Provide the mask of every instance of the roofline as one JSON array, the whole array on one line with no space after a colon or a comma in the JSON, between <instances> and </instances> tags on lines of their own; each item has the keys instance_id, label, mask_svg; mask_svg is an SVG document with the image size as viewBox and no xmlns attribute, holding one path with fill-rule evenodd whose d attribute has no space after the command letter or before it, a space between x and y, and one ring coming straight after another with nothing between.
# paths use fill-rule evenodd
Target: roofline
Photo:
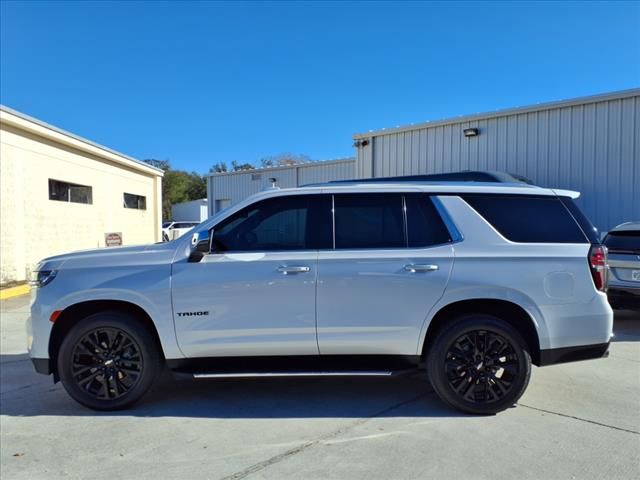
<instances>
[{"instance_id":1,"label":"roofline","mask_svg":"<svg viewBox=\"0 0 640 480\"><path fill-rule=\"evenodd\" d=\"M281 166L261 168L257 168L248 170L242 170L218 173L207 173L205 177L212 177L227 176L251 173L253 174L278 171L296 168L304 168L306 167L331 165L335 164L351 162L355 162L355 157L346 157L346 158L327 160L320 160L297 164Z\"/></svg>"},{"instance_id":2,"label":"roofline","mask_svg":"<svg viewBox=\"0 0 640 480\"><path fill-rule=\"evenodd\" d=\"M51 140L80 150L94 155L106 160L121 164L140 171L162 177L165 174L163 170L147 164L139 160L71 133L25 114L17 111L4 105L0 105L0 121L14 127Z\"/></svg>"},{"instance_id":3,"label":"roofline","mask_svg":"<svg viewBox=\"0 0 640 480\"><path fill-rule=\"evenodd\" d=\"M374 130L364 133L357 133L352 136L354 140L411 131L440 126L480 120L518 114L564 107L610 100L622 99L636 96L640 96L640 87L624 90L569 99L535 104L528 106L509 108L490 112L458 116L440 120L423 122L421 123L390 128Z\"/></svg>"}]
</instances>

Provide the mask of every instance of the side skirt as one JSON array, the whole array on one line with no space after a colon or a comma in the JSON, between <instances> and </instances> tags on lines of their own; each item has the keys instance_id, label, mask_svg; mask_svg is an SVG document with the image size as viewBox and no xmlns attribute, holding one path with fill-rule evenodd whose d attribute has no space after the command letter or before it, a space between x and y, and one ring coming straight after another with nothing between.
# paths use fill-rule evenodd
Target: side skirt
<instances>
[{"instance_id":1,"label":"side skirt","mask_svg":"<svg viewBox=\"0 0 640 480\"><path fill-rule=\"evenodd\" d=\"M196 378L270 376L313 376L390 375L396 373L420 369L420 356L374 355L329 355L327 356L281 356L239 357L209 357L167 360L168 367L176 372L193 374Z\"/></svg>"}]
</instances>

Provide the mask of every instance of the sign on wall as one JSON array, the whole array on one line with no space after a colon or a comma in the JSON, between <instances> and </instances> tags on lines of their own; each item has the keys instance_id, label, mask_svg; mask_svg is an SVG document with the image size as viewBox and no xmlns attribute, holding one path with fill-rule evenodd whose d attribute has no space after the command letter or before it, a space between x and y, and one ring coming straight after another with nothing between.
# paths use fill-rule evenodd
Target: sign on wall
<instances>
[{"instance_id":1,"label":"sign on wall","mask_svg":"<svg viewBox=\"0 0 640 480\"><path fill-rule=\"evenodd\" d=\"M106 247L120 246L123 244L122 233L120 232L113 232L109 233L105 233L105 243Z\"/></svg>"}]
</instances>

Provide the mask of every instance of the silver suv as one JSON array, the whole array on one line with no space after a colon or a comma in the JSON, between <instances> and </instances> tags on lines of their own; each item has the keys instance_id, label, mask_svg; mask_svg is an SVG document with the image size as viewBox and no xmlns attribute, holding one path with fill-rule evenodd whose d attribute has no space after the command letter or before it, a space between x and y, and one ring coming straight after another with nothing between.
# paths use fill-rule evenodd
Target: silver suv
<instances>
[{"instance_id":1,"label":"silver suv","mask_svg":"<svg viewBox=\"0 0 640 480\"><path fill-rule=\"evenodd\" d=\"M640 222L627 222L616 227L608 232L603 242L608 250L609 258L610 276L608 294L609 300L613 308L640 310Z\"/></svg>"},{"instance_id":2,"label":"silver suv","mask_svg":"<svg viewBox=\"0 0 640 480\"><path fill-rule=\"evenodd\" d=\"M606 356L612 332L612 311L606 299L606 249L599 244L597 233L573 203L575 192L546 189L522 184L345 182L262 192L198 225L189 235L165 244L96 250L47 258L38 267L27 342L36 370L62 381L69 395L82 404L101 411L127 407L144 395L164 367L201 377L276 375L388 375L411 368L423 369L438 395L451 406L466 412L486 414L500 411L516 403L529 383L531 367Z\"/></svg>"}]
</instances>

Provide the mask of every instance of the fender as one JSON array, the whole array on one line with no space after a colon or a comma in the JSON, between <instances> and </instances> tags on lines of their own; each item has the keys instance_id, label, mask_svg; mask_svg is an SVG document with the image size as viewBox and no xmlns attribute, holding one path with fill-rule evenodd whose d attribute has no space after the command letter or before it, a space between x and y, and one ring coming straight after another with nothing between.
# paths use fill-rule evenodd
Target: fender
<instances>
[{"instance_id":1,"label":"fender","mask_svg":"<svg viewBox=\"0 0 640 480\"><path fill-rule=\"evenodd\" d=\"M480 286L476 287L462 286L456 288L449 285L444 294L428 313L423 323L416 348L416 353L421 354L428 329L433 319L439 311L449 305L459 301L480 300L500 300L509 302L517 305L526 311L533 323L539 339L541 349L549 348L549 338L548 329L541 312L531 298L519 291L503 287L492 287Z\"/></svg>"}]
</instances>

